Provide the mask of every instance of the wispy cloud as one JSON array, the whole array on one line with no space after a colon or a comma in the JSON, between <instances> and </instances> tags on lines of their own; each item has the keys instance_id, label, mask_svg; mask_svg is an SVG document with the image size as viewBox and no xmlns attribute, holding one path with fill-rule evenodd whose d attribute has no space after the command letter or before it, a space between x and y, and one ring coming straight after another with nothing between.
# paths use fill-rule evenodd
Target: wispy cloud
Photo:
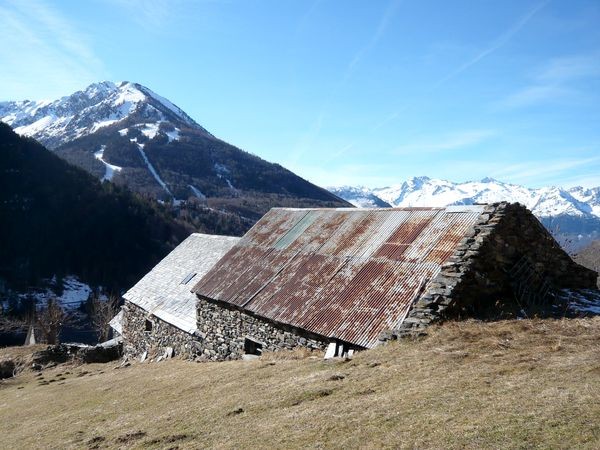
<instances>
[{"instance_id":1,"label":"wispy cloud","mask_svg":"<svg viewBox=\"0 0 600 450\"><path fill-rule=\"evenodd\" d=\"M503 109L510 109L530 106L562 98L569 97L577 92L573 90L556 84L550 84L546 85L533 85L513 93L504 99L494 105Z\"/></svg>"},{"instance_id":2,"label":"wispy cloud","mask_svg":"<svg viewBox=\"0 0 600 450\"><path fill-rule=\"evenodd\" d=\"M430 95L448 81L466 71L507 44L515 35L517 35L538 12L545 7L548 1L544 1L537 4L530 10L522 16L510 27L493 40L489 46L480 51L474 56L444 76L432 85L429 89L424 92L424 95ZM374 125L371 131L376 131L400 117L401 113L410 109L412 105L406 105L401 109L397 110L387 115L385 118Z\"/></svg>"},{"instance_id":3,"label":"wispy cloud","mask_svg":"<svg viewBox=\"0 0 600 450\"><path fill-rule=\"evenodd\" d=\"M106 77L107 73L102 62L94 52L86 35L78 30L64 15L41 0L30 0L26 2L10 1L0 8L0 65L3 69L0 73L0 99L17 99L31 94L38 95L43 91L46 97L68 94L73 90L81 87L90 82Z\"/></svg>"},{"instance_id":4,"label":"wispy cloud","mask_svg":"<svg viewBox=\"0 0 600 450\"><path fill-rule=\"evenodd\" d=\"M312 145L314 141L318 136L323 125L326 113L333 99L348 81L365 56L374 48L384 35L392 19L401 3L401 0L391 0L382 14L370 38L354 55L347 66L341 78L335 85L325 100L314 122L306 132L301 137L294 151L290 160L290 164L296 164L298 161ZM306 17L314 12L320 1L316 1L302 20L306 20ZM341 154L345 153L353 144L350 144Z\"/></svg>"},{"instance_id":5,"label":"wispy cloud","mask_svg":"<svg viewBox=\"0 0 600 450\"><path fill-rule=\"evenodd\" d=\"M406 155L428 152L428 153L463 149L469 147L479 144L498 134L493 130L467 130L465 131L455 132L434 138L425 138L416 140L402 145L394 149L392 153Z\"/></svg>"},{"instance_id":6,"label":"wispy cloud","mask_svg":"<svg viewBox=\"0 0 600 450\"><path fill-rule=\"evenodd\" d=\"M170 19L178 8L181 2L180 0L111 0L109 1L119 8L133 20L146 29L152 31L157 31L163 29L168 23Z\"/></svg>"},{"instance_id":7,"label":"wispy cloud","mask_svg":"<svg viewBox=\"0 0 600 450\"><path fill-rule=\"evenodd\" d=\"M520 18L508 29L496 38L489 46L478 53L472 58L461 65L438 81L433 87L436 88L465 71L498 50L510 41L541 9L545 7L548 1L545 1L538 4Z\"/></svg>"},{"instance_id":8,"label":"wispy cloud","mask_svg":"<svg viewBox=\"0 0 600 450\"><path fill-rule=\"evenodd\" d=\"M369 40L364 46L360 48L349 63L343 78L343 81L350 77L352 73L362 60L377 44L383 36L390 23L391 20L396 13L401 2L398 0L392 0L388 5L380 18L376 28L375 29Z\"/></svg>"},{"instance_id":9,"label":"wispy cloud","mask_svg":"<svg viewBox=\"0 0 600 450\"><path fill-rule=\"evenodd\" d=\"M533 76L531 84L509 95L505 98L497 102L494 106L507 109L526 107L566 98L575 98L583 94L576 85L581 79L600 77L600 54L595 53L590 55L578 55L556 58L550 61Z\"/></svg>"},{"instance_id":10,"label":"wispy cloud","mask_svg":"<svg viewBox=\"0 0 600 450\"><path fill-rule=\"evenodd\" d=\"M600 156L595 157L579 158L563 158L551 160L539 161L527 161L506 166L492 171L490 175L496 178L505 179L521 183L539 182L543 182L547 180L562 180L573 176L573 170L600 163Z\"/></svg>"}]
</instances>

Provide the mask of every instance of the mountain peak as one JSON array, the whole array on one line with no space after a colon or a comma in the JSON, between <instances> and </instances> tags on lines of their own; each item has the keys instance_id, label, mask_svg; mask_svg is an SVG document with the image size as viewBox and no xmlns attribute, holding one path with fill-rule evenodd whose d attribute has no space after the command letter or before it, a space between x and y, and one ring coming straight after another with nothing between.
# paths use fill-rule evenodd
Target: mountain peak
<instances>
[{"instance_id":1,"label":"mountain peak","mask_svg":"<svg viewBox=\"0 0 600 450\"><path fill-rule=\"evenodd\" d=\"M149 124L156 126L164 122L171 128L187 128L194 129L209 138L215 138L198 124L182 110L170 101L141 84L127 81L116 82L102 81L88 86L83 90L50 102L7 102L0 104L0 120L10 125L17 133L37 139L51 149L115 124L127 122L127 126L143 126Z\"/></svg>"},{"instance_id":2,"label":"mountain peak","mask_svg":"<svg viewBox=\"0 0 600 450\"><path fill-rule=\"evenodd\" d=\"M480 180L481 183L502 183L497 180L491 177L485 177Z\"/></svg>"}]
</instances>

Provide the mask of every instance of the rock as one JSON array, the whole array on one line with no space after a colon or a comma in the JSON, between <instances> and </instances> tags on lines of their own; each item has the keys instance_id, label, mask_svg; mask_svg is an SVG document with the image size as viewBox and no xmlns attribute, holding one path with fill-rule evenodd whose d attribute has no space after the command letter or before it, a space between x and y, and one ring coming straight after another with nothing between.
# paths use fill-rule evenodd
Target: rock
<instances>
[{"instance_id":1,"label":"rock","mask_svg":"<svg viewBox=\"0 0 600 450\"><path fill-rule=\"evenodd\" d=\"M61 344L59 345L50 345L44 350L34 352L32 356L32 362L39 365L44 366L51 364L63 363L69 360L71 356L69 349L66 345Z\"/></svg>"},{"instance_id":2,"label":"rock","mask_svg":"<svg viewBox=\"0 0 600 450\"><path fill-rule=\"evenodd\" d=\"M0 379L9 378L13 377L16 367L16 363L11 359L2 359L4 360L0 360Z\"/></svg>"},{"instance_id":3,"label":"rock","mask_svg":"<svg viewBox=\"0 0 600 450\"><path fill-rule=\"evenodd\" d=\"M85 363L104 363L117 360L121 357L122 351L122 344L120 343L110 346L99 345L91 347L87 347L81 348L77 354L79 360Z\"/></svg>"}]
</instances>

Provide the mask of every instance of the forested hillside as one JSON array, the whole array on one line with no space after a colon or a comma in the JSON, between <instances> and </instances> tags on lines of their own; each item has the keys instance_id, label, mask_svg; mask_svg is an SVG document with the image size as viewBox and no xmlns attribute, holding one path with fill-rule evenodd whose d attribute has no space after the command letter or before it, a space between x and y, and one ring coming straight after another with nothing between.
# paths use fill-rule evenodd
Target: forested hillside
<instances>
[{"instance_id":1,"label":"forested hillside","mask_svg":"<svg viewBox=\"0 0 600 450\"><path fill-rule=\"evenodd\" d=\"M103 183L83 170L69 164L32 139L20 137L7 125L0 123L0 275L10 286L19 287L32 285L45 277L73 274L90 283L116 288L128 287L146 272L192 230L174 221L160 205L136 197L126 189L110 183Z\"/></svg>"}]
</instances>

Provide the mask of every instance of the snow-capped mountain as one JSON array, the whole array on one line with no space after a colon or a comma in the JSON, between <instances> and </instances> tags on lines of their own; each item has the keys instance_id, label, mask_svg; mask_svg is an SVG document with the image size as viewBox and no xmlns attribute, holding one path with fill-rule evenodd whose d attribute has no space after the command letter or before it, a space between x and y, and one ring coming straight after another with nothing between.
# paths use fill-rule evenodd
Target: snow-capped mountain
<instances>
[{"instance_id":1,"label":"snow-capped mountain","mask_svg":"<svg viewBox=\"0 0 600 450\"><path fill-rule=\"evenodd\" d=\"M0 120L8 124L19 134L34 138L51 149L76 139L93 133L102 128L110 126L129 119L128 125L146 130L146 134L157 133L159 124L181 125L199 130L207 136L212 136L179 108L166 99L140 84L126 82L114 83L106 81L90 85L86 89L54 101L16 101L0 103Z\"/></svg>"},{"instance_id":2,"label":"snow-capped mountain","mask_svg":"<svg viewBox=\"0 0 600 450\"><path fill-rule=\"evenodd\" d=\"M412 178L398 185L372 189L364 187L334 187L328 189L358 207L371 207L375 206L404 207L430 206L435 207L464 204L485 203L504 201L518 202L526 206L540 217L546 217L562 215L585 216L594 216L600 218L600 187L589 189L578 187L566 189L558 187L547 187L532 189L522 186L503 182L490 178L485 178L480 181L472 181L459 183L422 176Z\"/></svg>"},{"instance_id":3,"label":"snow-capped mountain","mask_svg":"<svg viewBox=\"0 0 600 450\"><path fill-rule=\"evenodd\" d=\"M126 186L135 191L176 205L193 198L215 211L232 213L250 225L272 206L344 206L348 204L326 190L316 186L278 165L270 163L237 148L215 137L173 103L140 84L128 82L113 83L106 81L90 85L86 89L54 101L13 101L0 103L0 121L7 123L19 134L34 138L61 157L93 174L98 178Z\"/></svg>"},{"instance_id":4,"label":"snow-capped mountain","mask_svg":"<svg viewBox=\"0 0 600 450\"><path fill-rule=\"evenodd\" d=\"M486 203L501 201L518 202L528 207L564 244L566 240L583 244L600 236L600 187L589 189L577 187L567 189L553 186L533 189L488 178L477 181L459 183L422 176L412 178L400 184L381 188L370 189L363 187L333 187L328 190L358 207L388 206L393 207L416 207L421 206L438 207L463 204Z\"/></svg>"},{"instance_id":5,"label":"snow-capped mountain","mask_svg":"<svg viewBox=\"0 0 600 450\"><path fill-rule=\"evenodd\" d=\"M345 186L341 187L331 187L327 189L335 194L357 207L366 208L382 208L391 207L393 206L374 193L374 190L361 186L358 187Z\"/></svg>"}]
</instances>

